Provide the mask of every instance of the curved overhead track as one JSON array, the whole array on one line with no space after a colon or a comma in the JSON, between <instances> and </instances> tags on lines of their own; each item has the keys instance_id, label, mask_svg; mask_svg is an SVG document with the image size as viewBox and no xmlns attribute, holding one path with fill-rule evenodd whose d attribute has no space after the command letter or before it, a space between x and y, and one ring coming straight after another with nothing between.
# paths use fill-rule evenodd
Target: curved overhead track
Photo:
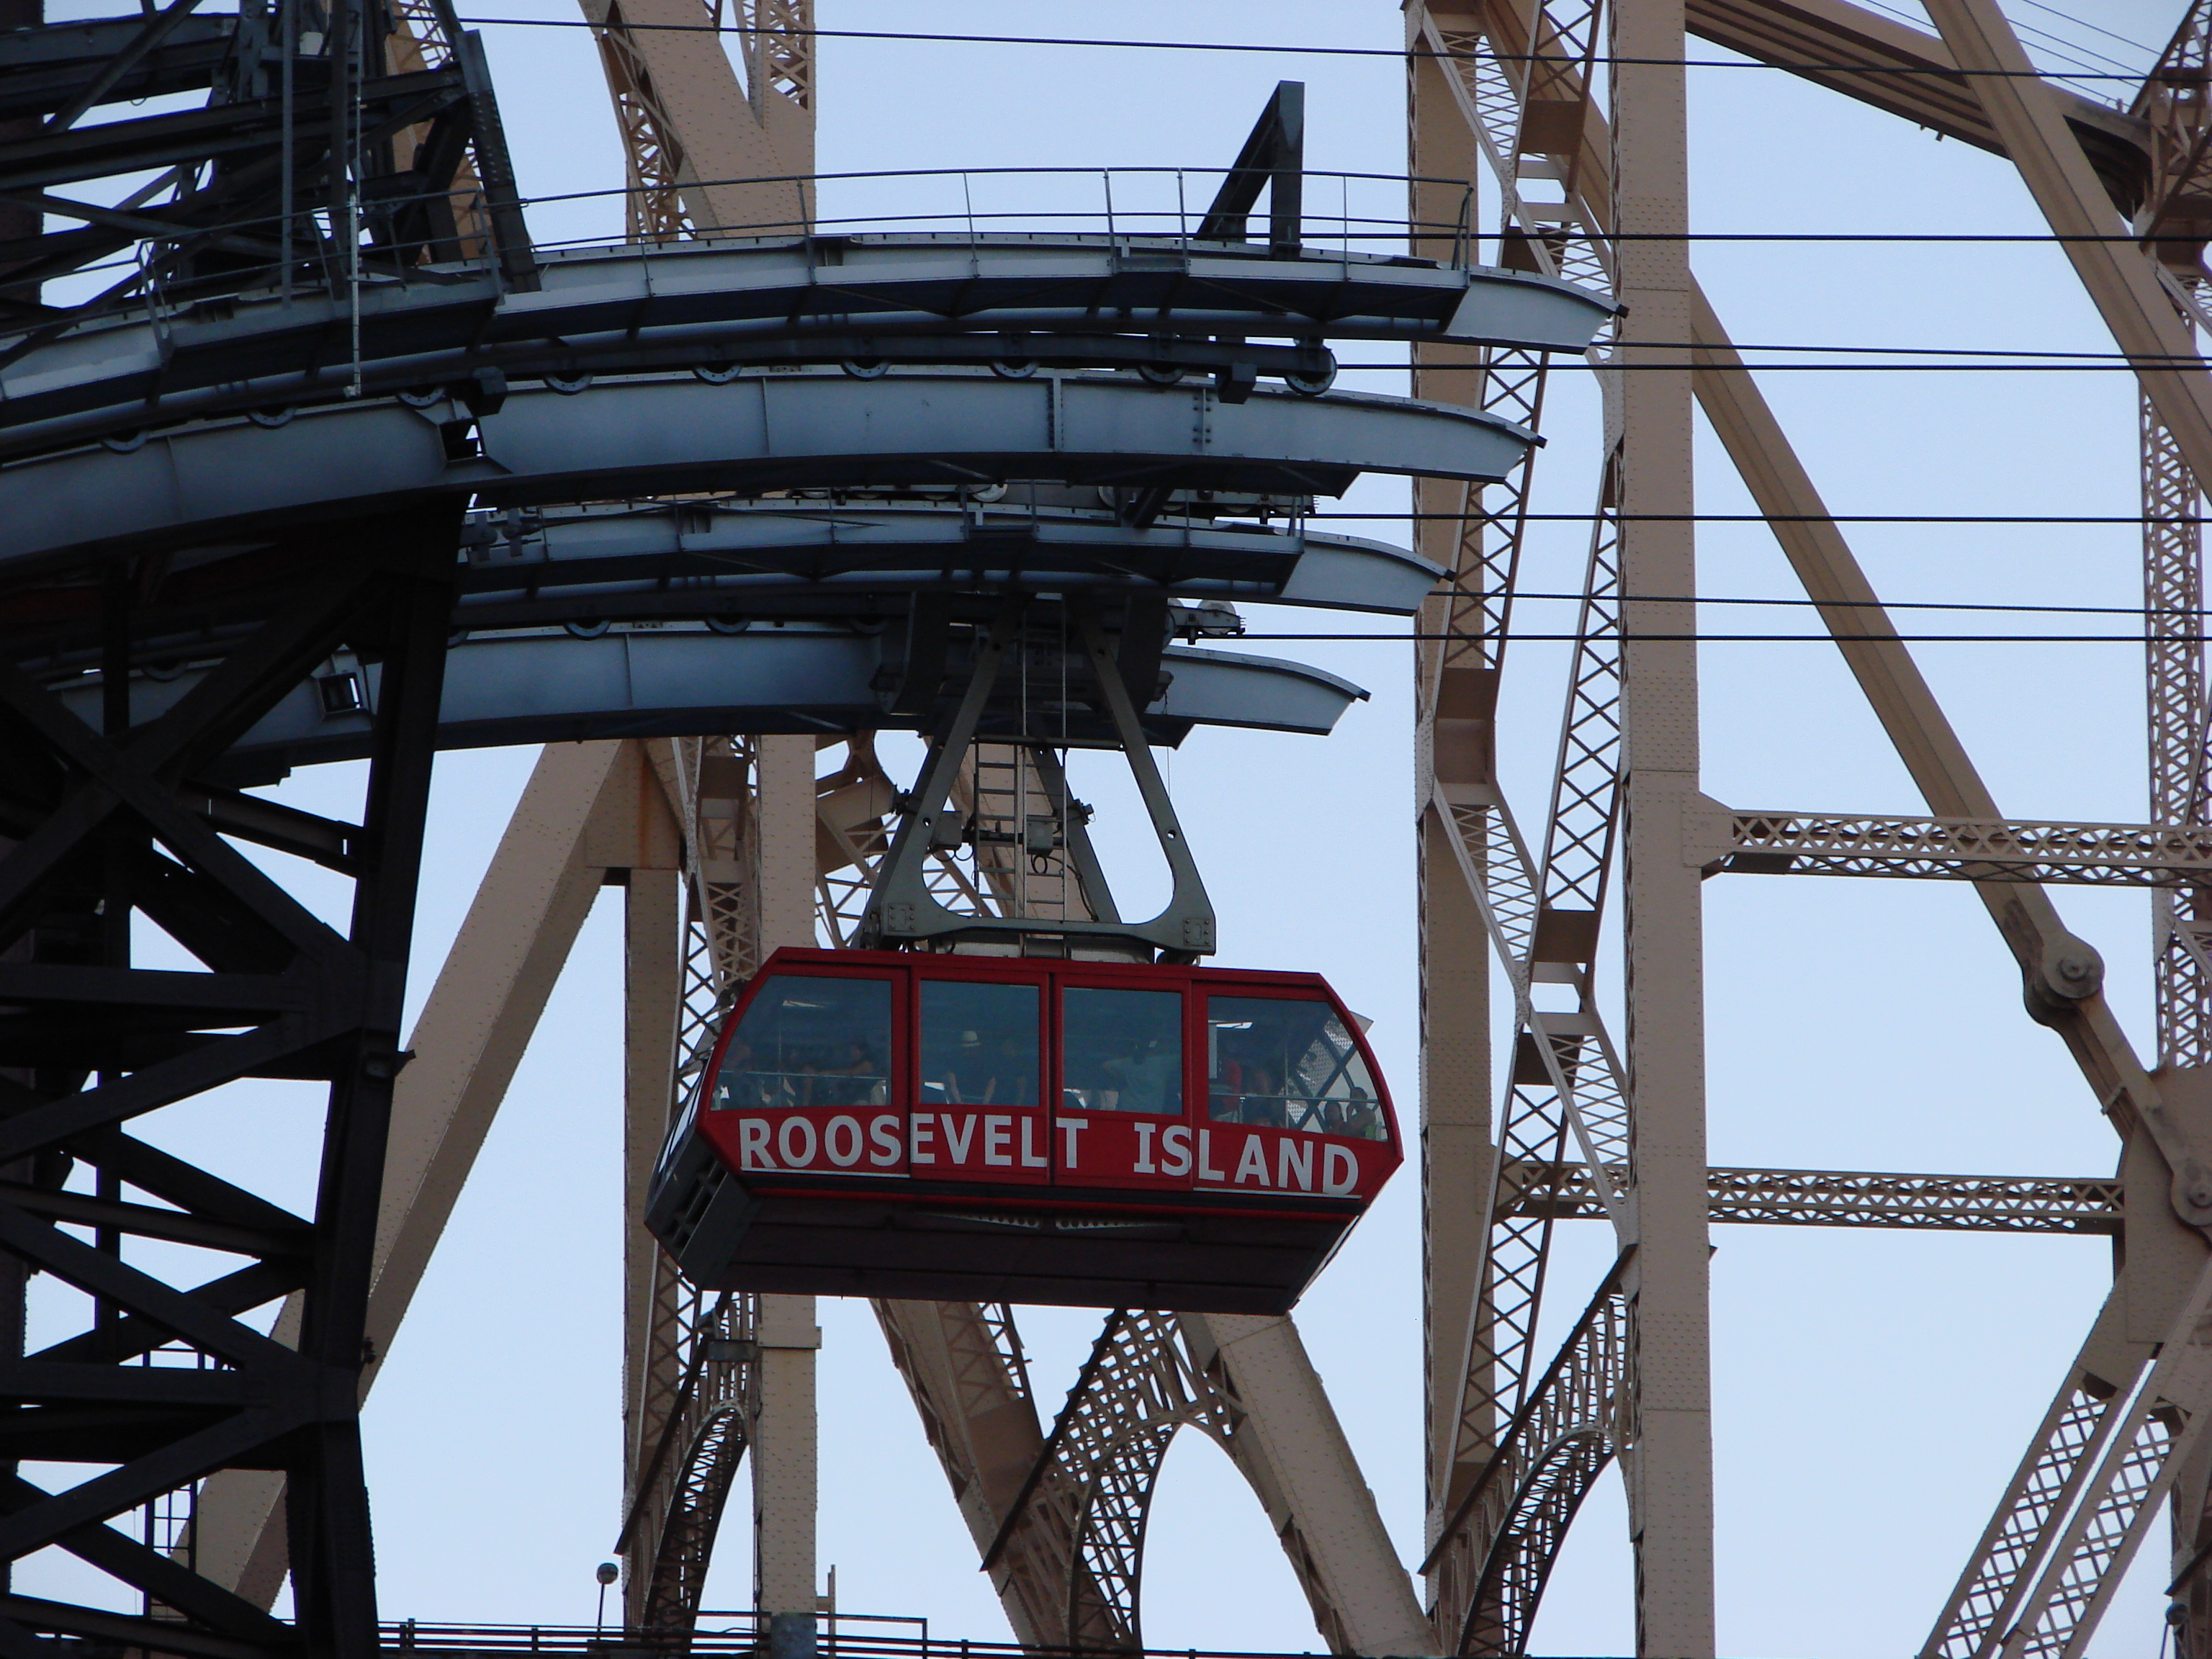
<instances>
[{"instance_id":1,"label":"curved overhead track","mask_svg":"<svg viewBox=\"0 0 2212 1659\"><path fill-rule=\"evenodd\" d=\"M1245 600L1410 616L1444 574L1430 562L1387 544L1288 527L1173 520L1133 527L1099 512L1000 505L823 502L681 503L478 516L463 533L467 559L456 621L470 628L516 627L580 620L708 615L847 617L903 616L912 594L939 591L969 594L976 606L1006 591L1107 595L1162 592L1183 599Z\"/></svg>"},{"instance_id":2,"label":"curved overhead track","mask_svg":"<svg viewBox=\"0 0 2212 1659\"><path fill-rule=\"evenodd\" d=\"M1302 526L1167 520L1137 528L1100 511L973 501L796 501L769 499L477 512L465 528L453 625L463 631L704 620L720 629L783 620L908 626L924 609L935 623L988 620L1009 591L1103 604L1117 613L1134 603L1152 619L1136 625L1200 635L1236 631L1234 617L1163 612L1164 600L1206 603L1242 600L1410 616L1443 574L1425 560L1382 543L1308 532ZM256 620L225 599L239 586L229 562L177 562L146 614L136 659L157 670L204 659L214 645ZM44 683L100 668L101 584L30 586L0 601L0 617L19 661ZM246 556L248 563L312 557L313 539L301 537L288 547Z\"/></svg>"},{"instance_id":3,"label":"curved overhead track","mask_svg":"<svg viewBox=\"0 0 2212 1659\"><path fill-rule=\"evenodd\" d=\"M793 366L847 360L1077 368L1146 365L1206 371L1239 362L1279 374L1327 368L1326 338L1514 343L1525 348L1581 350L1612 313L1611 301L1546 276L1354 252L1274 258L1261 249L1140 239L890 236L692 243L544 253L538 292L503 292L495 276L472 267L427 267L362 289L357 351L346 296L245 293L171 317L131 316L58 340L0 374L0 454L20 453L124 428L257 409L465 381L481 373L520 381L698 367Z\"/></svg>"},{"instance_id":4,"label":"curved overhead track","mask_svg":"<svg viewBox=\"0 0 2212 1659\"><path fill-rule=\"evenodd\" d=\"M927 715L888 713L879 692L891 635L867 635L845 629L792 627L721 635L700 628L616 631L586 639L560 630L464 639L449 647L436 743L439 749L744 732L807 734L927 726ZM1321 670L1277 659L1170 647L1161 659L1164 685L1142 715L1154 741L1176 745L1198 724L1323 735L1364 690ZM291 692L250 729L209 774L228 781L267 781L296 766L357 758L368 752L381 670L343 656ZM165 678L134 677L131 696L133 726L156 720L202 680L200 671ZM99 717L99 681L87 676L61 699L90 721ZM1111 729L1087 708L1069 709L1067 735L1079 742ZM1011 704L1001 719L1019 718Z\"/></svg>"},{"instance_id":5,"label":"curved overhead track","mask_svg":"<svg viewBox=\"0 0 2212 1659\"><path fill-rule=\"evenodd\" d=\"M176 548L465 495L490 506L614 499L706 490L984 484L1011 478L1132 488L1340 495L1364 471L1494 482L1540 440L1521 426L1479 411L1359 393L1309 398L1266 390L1231 404L1204 386L1156 387L1133 377L1042 375L1021 381L960 371L858 379L830 370L704 384L688 376L608 382L575 397L538 387L511 394L477 414L443 397L424 407L379 399L307 410L275 428L240 419L159 433L125 453L100 445L29 459L0 470L0 519L10 531L0 567Z\"/></svg>"}]
</instances>

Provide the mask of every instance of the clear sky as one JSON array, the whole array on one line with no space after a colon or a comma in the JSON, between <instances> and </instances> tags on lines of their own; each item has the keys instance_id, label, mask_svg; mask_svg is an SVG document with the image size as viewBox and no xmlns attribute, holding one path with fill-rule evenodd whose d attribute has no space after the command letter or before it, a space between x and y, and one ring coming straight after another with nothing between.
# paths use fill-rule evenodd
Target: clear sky
<instances>
[{"instance_id":1,"label":"clear sky","mask_svg":"<svg viewBox=\"0 0 2212 1659\"><path fill-rule=\"evenodd\" d=\"M1834 1659L1917 1649L2110 1281L2102 1240L1717 1229L1714 1274L1721 1644L1726 1655ZM586 1620L618 1521L619 895L595 910L367 1411L386 1616L556 1622ZM1955 884L1730 878L1708 884L1706 955L1712 1161L1751 1166L2094 1175L2112 1170L2117 1145L2057 1039L2023 1018L2015 971L1971 891ZM1308 82L1308 163L1317 171L1403 172L1403 68L1393 59L828 40L819 54L819 164L825 172L948 167L1224 165L1278 78ZM1223 962L1322 969L1365 1015L1409 1119L1417 1085L1409 647L1395 643L1252 647L1322 664L1372 690L1328 740L1201 732L1170 761L1171 786L1223 917ZM2135 392L2113 373L1797 372L1760 380L1833 509L1842 513L2124 514L2136 510ZM1761 67L1692 70L1692 221L1704 232L2034 233L2043 225L2005 163ZM2062 256L2046 245L1749 242L1701 244L1694 264L1734 337L1751 344L2102 349L2110 343ZM1004 1638L1004 1624L865 1304L823 1303L821 1554L847 1610L927 1616L933 1633ZM2025 817L2127 822L2145 815L2141 649L2123 644L1927 644L1917 653L2005 811ZM1922 807L1831 647L1713 641L1702 649L1706 792L1740 806L1911 812ZM1301 1308L1299 1322L1406 1559L1421 1548L1418 1181L1407 1170ZM1319 1644L1277 1545L1228 1461L1191 1436L1168 1459L1146 1555L1145 1630L1152 1645L1299 1650ZM1850 536L1885 598L2128 605L2140 598L2130 526L1860 526ZM821 26L1393 47L1402 24L1385 0L1212 0L1208 5L818 0ZM485 25L505 121L526 193L550 197L620 185L617 132L584 31ZM415 979L419 1003L532 762L511 750L441 760ZM1577 1522L1538 1624L1539 1652L1625 1654L1632 1644L1624 1504L1609 1474ZM1534 641L1511 653L1500 765L1523 824L1540 821L1557 733L1564 655ZM2105 953L2121 1019L2148 1049L2148 903L2122 893L2061 892L2061 911ZM1586 511L1595 490L1595 398L1572 367L1556 377L1537 508ZM2172 28L2179 0L2109 0L2080 11L2135 46L2016 0L2018 18L2139 70ZM1712 598L1796 597L1773 542L1759 526L1710 526L1700 538L1701 591ZM2147 1656L2158 1639L2162 1527L2092 1652ZM1098 1324L1090 1313L1024 1314L1040 1396L1056 1402ZM1580 583L1585 530L1548 524L1532 534L1528 589L1562 593ZM1553 1324L1580 1308L1609 1250L1593 1224L1564 1230ZM605 197L532 211L541 240L619 237L619 205ZM750 1592L742 1500L733 1501L708 1601L742 1607ZM261 1146L272 1189L297 1194L312 1166L305 1116ZM1403 542L1404 484L1368 483L1347 503L1376 519L1334 526ZM1699 509L1750 510L1720 448L1700 432ZM1808 630L1801 613L1706 607L1712 632ZM462 0L465 16L574 19L552 0ZM1068 179L1020 199L1092 210L1097 185ZM349 767L288 785L304 801L358 790ZM1518 614L1532 633L1571 626L1566 606L1531 601ZM1097 793L1108 857L1125 847L1110 787ZM1971 617L1918 611L1906 631L1967 632ZM2087 617L2055 631L2125 633L2128 619ZM1344 382L1400 391L1403 375L1376 371ZM179 1143L222 1133L216 1106Z\"/></svg>"}]
</instances>

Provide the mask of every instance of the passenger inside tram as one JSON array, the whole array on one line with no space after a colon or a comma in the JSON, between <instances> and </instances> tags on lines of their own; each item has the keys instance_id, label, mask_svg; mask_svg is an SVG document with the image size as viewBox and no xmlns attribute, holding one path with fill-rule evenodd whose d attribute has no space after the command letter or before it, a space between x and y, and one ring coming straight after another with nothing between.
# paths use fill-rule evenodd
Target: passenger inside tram
<instances>
[{"instance_id":1,"label":"passenger inside tram","mask_svg":"<svg viewBox=\"0 0 2212 1659\"><path fill-rule=\"evenodd\" d=\"M1348 1030L1329 1005L1314 1000L1213 997L1207 1003L1208 1115L1210 1120L1371 1139L1388 1138L1371 1077Z\"/></svg>"},{"instance_id":2,"label":"passenger inside tram","mask_svg":"<svg viewBox=\"0 0 2212 1659\"><path fill-rule=\"evenodd\" d=\"M1065 1109L1180 1115L1182 1109L1182 998L1179 993L1073 987L1064 993L1062 1019L1062 1100Z\"/></svg>"},{"instance_id":3,"label":"passenger inside tram","mask_svg":"<svg viewBox=\"0 0 2212 1659\"><path fill-rule=\"evenodd\" d=\"M730 1038L712 1096L715 1109L882 1105L888 1100L891 987L888 981L778 975L765 985Z\"/></svg>"},{"instance_id":4,"label":"passenger inside tram","mask_svg":"<svg viewBox=\"0 0 2212 1659\"><path fill-rule=\"evenodd\" d=\"M1036 987L971 981L924 980L921 987L921 1103L1033 1106L1040 1103L1036 1085L1040 1042L1039 992Z\"/></svg>"}]
</instances>

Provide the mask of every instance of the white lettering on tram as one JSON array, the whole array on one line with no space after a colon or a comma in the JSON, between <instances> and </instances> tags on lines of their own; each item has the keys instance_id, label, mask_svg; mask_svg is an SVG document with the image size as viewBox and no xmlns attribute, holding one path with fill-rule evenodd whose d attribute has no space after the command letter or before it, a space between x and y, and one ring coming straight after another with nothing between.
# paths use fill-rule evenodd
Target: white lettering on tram
<instances>
[{"instance_id":1,"label":"white lettering on tram","mask_svg":"<svg viewBox=\"0 0 2212 1659\"><path fill-rule=\"evenodd\" d=\"M1340 1196L1352 1194L1356 1185L1358 1174L1358 1161L1350 1150L1340 1146L1328 1145L1324 1147L1322 1190L1327 1195Z\"/></svg>"},{"instance_id":2,"label":"white lettering on tram","mask_svg":"<svg viewBox=\"0 0 2212 1659\"><path fill-rule=\"evenodd\" d=\"M749 1170L803 1170L812 1166L819 1152L837 1169L849 1169L859 1164L866 1149L869 1164L875 1168L894 1168L901 1162L900 1118L893 1114L874 1115L867 1123L865 1139L860 1120L843 1114L830 1120L818 1134L812 1121L798 1116L776 1122L752 1116L738 1120L740 1168Z\"/></svg>"},{"instance_id":3,"label":"white lettering on tram","mask_svg":"<svg viewBox=\"0 0 2212 1659\"><path fill-rule=\"evenodd\" d=\"M1224 1172L1212 1165L1210 1158L1211 1146L1211 1130L1202 1129L1199 1132L1199 1148L1197 1164L1197 1178L1203 1180L1222 1181L1225 1179Z\"/></svg>"},{"instance_id":4,"label":"white lettering on tram","mask_svg":"<svg viewBox=\"0 0 2212 1659\"><path fill-rule=\"evenodd\" d=\"M1043 1168L1049 1160L1037 1150L1039 1121L1025 1115L915 1113L908 1122L906 1144L901 1146L898 1115L874 1115L865 1125L854 1115L837 1115L818 1131L814 1122L797 1115L777 1122L757 1117L738 1118L739 1168L747 1170L800 1170L812 1166L819 1152L837 1170L853 1169L862 1158L877 1169L896 1168L903 1154L913 1164L937 1164L933 1147L940 1133L953 1164L965 1165L980 1137L981 1162L990 1167ZM1357 1189L1360 1168L1356 1153L1346 1147L1288 1135L1279 1139L1271 1181L1266 1139L1255 1133L1244 1135L1232 1182L1212 1163L1211 1130L1196 1130L1195 1156L1189 1125L1139 1122L1133 1173L1179 1178L1195 1170L1197 1179L1284 1190L1315 1191L1316 1172L1322 1194L1339 1198ZM1089 1119L1060 1115L1055 1120L1062 1135L1062 1165L1070 1171L1079 1168L1079 1137ZM1013 1125L1021 1123L1018 1159Z\"/></svg>"},{"instance_id":5,"label":"white lettering on tram","mask_svg":"<svg viewBox=\"0 0 2212 1659\"><path fill-rule=\"evenodd\" d=\"M1159 1173L1172 1177L1188 1175L1192 1169L1191 1130L1188 1125L1176 1124L1164 1128L1160 1137L1163 1160Z\"/></svg>"}]
</instances>

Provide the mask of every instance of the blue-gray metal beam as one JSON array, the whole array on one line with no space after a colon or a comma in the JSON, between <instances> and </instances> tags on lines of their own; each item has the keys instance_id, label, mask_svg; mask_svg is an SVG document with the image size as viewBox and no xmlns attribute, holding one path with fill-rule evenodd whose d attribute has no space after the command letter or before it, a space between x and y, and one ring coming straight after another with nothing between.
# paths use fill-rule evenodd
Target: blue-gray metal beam
<instances>
[{"instance_id":1,"label":"blue-gray metal beam","mask_svg":"<svg viewBox=\"0 0 2212 1659\"><path fill-rule=\"evenodd\" d=\"M980 483L1011 478L1079 483L1339 495L1364 471L1496 481L1538 440L1510 422L1475 410L1357 393L1311 398L1265 390L1232 404L1203 385L1162 387L1117 375L1042 375L1020 381L967 372L914 373L860 380L830 369L708 385L688 376L604 383L576 396L525 388L473 422L478 455L455 441L472 417L461 404L364 401L307 410L276 429L239 419L164 431L125 453L97 445L19 462L0 472L1 566L171 548L462 495L494 505L747 489Z\"/></svg>"},{"instance_id":2,"label":"blue-gray metal beam","mask_svg":"<svg viewBox=\"0 0 2212 1659\"><path fill-rule=\"evenodd\" d=\"M810 614L884 614L915 590L1073 592L1126 591L1411 615L1445 573L1427 560L1377 541L1313 532L1300 526L1160 521L1139 530L1097 511L1027 510L1012 504L841 504L766 501L738 504L689 502L478 517L464 533L469 560L458 621L470 627L601 617L712 614L726 607L807 602Z\"/></svg>"},{"instance_id":3,"label":"blue-gray metal beam","mask_svg":"<svg viewBox=\"0 0 2212 1659\"><path fill-rule=\"evenodd\" d=\"M884 638L834 628L789 627L721 635L700 628L647 629L580 639L561 630L469 638L449 647L437 742L441 750L605 738L751 732L811 733L918 726L919 720L885 714L874 684L884 662ZM1176 744L1197 723L1325 735L1347 706L1368 693L1334 675L1303 665L1218 651L1170 647L1162 662L1167 688L1142 714L1153 741ZM330 674L300 685L248 732L215 769L227 781L270 779L294 767L358 757L367 752L380 684L379 668L341 659ZM164 714L199 682L201 672L191 669L169 678L136 677L131 695L134 726ZM64 692L62 700L90 722L99 718L100 688L90 678ZM325 679L353 676L334 712L327 708Z\"/></svg>"},{"instance_id":4,"label":"blue-gray metal beam","mask_svg":"<svg viewBox=\"0 0 2212 1659\"><path fill-rule=\"evenodd\" d=\"M371 392L439 385L491 368L514 380L740 363L791 364L897 351L902 339L934 362L958 361L963 336L986 354L1019 359L1063 348L1113 362L1149 342L1449 340L1580 351L1612 313L1610 301L1540 276L1358 253L1269 258L1264 250L1092 237L1049 240L884 236L629 246L541 254L540 291L501 294L491 276L472 268L423 269L419 280L372 282L362 289L358 372ZM159 320L136 314L57 340L0 373L0 453L16 453L125 428L231 411L337 399L355 382L355 356L333 355L327 343L353 337L345 299L295 295L287 311L271 289Z\"/></svg>"}]
</instances>

